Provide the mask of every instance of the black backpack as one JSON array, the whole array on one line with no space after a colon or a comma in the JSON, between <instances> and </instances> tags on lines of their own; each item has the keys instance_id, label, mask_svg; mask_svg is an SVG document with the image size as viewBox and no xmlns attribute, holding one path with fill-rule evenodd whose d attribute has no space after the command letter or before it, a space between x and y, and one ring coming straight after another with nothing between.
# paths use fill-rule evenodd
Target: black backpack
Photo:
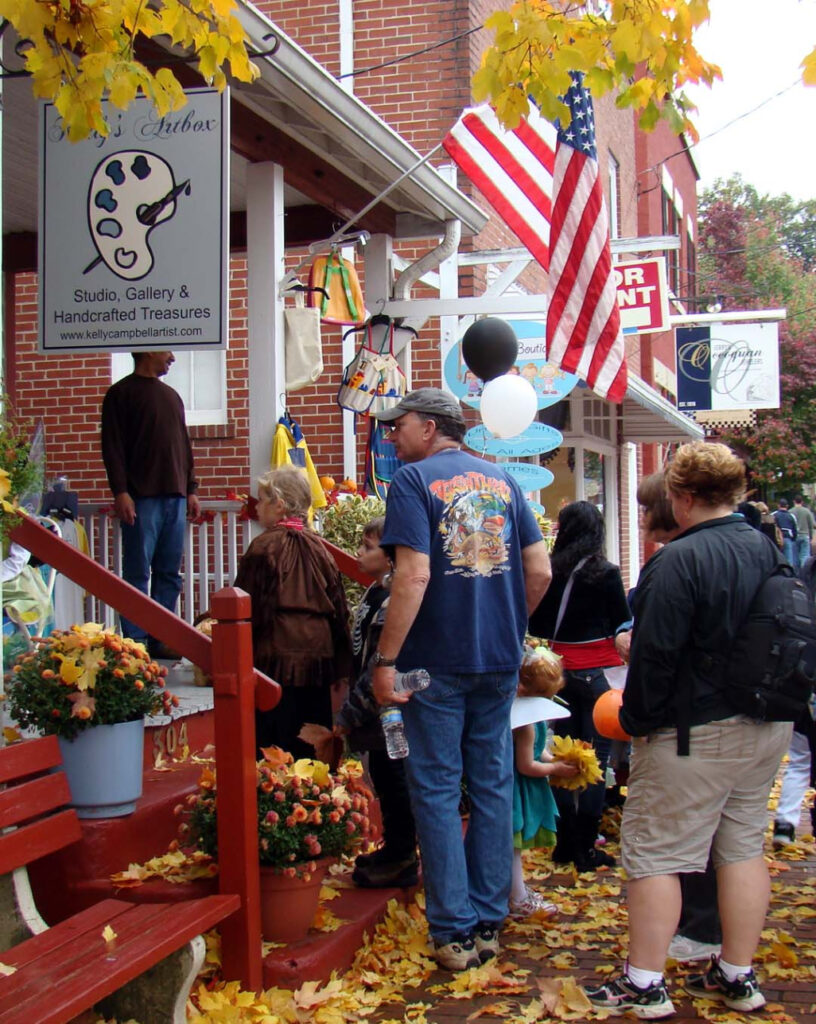
<instances>
[{"instance_id":1,"label":"black backpack","mask_svg":"<svg viewBox=\"0 0 816 1024\"><path fill-rule=\"evenodd\" d=\"M808 588L787 563L780 560L765 577L753 598L747 614L740 625L729 654L717 655L699 650L690 652L700 666L715 682L735 712L758 721L796 721L805 713L810 699L816 690L816 607ZM690 687L683 687L677 694L677 751L679 756L688 756L693 693Z\"/></svg>"},{"instance_id":2,"label":"black backpack","mask_svg":"<svg viewBox=\"0 0 816 1024\"><path fill-rule=\"evenodd\" d=\"M816 686L816 609L809 590L789 565L781 561L763 580L737 633L731 651L724 664L722 687L735 711L756 720L767 721L796 721L805 709Z\"/></svg>"}]
</instances>

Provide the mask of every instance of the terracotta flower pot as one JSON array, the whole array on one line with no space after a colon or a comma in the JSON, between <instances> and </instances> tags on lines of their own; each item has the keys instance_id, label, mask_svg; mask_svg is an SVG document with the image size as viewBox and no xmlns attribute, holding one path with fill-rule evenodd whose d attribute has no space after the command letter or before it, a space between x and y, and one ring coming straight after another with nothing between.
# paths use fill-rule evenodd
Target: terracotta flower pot
<instances>
[{"instance_id":1,"label":"terracotta flower pot","mask_svg":"<svg viewBox=\"0 0 816 1024\"><path fill-rule=\"evenodd\" d=\"M333 858L327 857L317 861L315 869L307 880L303 877L288 877L275 868L264 866L260 867L261 920L263 940L275 942L293 942L305 937L314 919L318 907L320 887Z\"/></svg>"}]
</instances>

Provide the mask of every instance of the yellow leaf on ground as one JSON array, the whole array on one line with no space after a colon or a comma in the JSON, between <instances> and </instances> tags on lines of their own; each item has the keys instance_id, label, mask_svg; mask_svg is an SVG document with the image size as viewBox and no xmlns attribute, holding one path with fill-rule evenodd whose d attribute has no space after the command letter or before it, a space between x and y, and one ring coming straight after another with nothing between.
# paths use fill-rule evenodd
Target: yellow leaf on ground
<instances>
[{"instance_id":1,"label":"yellow leaf on ground","mask_svg":"<svg viewBox=\"0 0 816 1024\"><path fill-rule=\"evenodd\" d=\"M294 1002L297 1008L305 1010L321 1005L342 992L343 986L341 980L335 979L326 984L324 988L320 988L321 982L305 982L294 994Z\"/></svg>"},{"instance_id":2,"label":"yellow leaf on ground","mask_svg":"<svg viewBox=\"0 0 816 1024\"><path fill-rule=\"evenodd\" d=\"M795 952L789 946L779 942L774 942L771 946L771 950L781 966L785 968L792 968L798 966L798 958Z\"/></svg>"},{"instance_id":3,"label":"yellow leaf on ground","mask_svg":"<svg viewBox=\"0 0 816 1024\"><path fill-rule=\"evenodd\" d=\"M486 1005L470 1014L466 1019L467 1023L483 1016L499 1016L505 1019L509 1016L511 1009L511 1004L508 1002L500 1002Z\"/></svg>"}]
</instances>

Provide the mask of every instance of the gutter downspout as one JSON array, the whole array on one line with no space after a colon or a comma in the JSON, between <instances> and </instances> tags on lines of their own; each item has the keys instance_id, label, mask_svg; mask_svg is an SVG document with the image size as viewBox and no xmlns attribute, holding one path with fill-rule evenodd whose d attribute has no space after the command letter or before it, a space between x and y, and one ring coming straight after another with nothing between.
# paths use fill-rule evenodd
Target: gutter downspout
<instances>
[{"instance_id":1,"label":"gutter downspout","mask_svg":"<svg viewBox=\"0 0 816 1024\"><path fill-rule=\"evenodd\" d=\"M461 223L459 219L450 219L445 222L445 234L438 245L401 272L394 283L393 290L393 299L399 300L408 298L412 287L425 273L436 268L445 260L457 252L461 236ZM402 344L395 344L395 353L400 356L400 363L409 381L411 380L411 357L410 336L406 331ZM403 318L402 323L419 331L426 321L427 317L420 317L415 319Z\"/></svg>"},{"instance_id":2,"label":"gutter downspout","mask_svg":"<svg viewBox=\"0 0 816 1024\"><path fill-rule=\"evenodd\" d=\"M409 298L411 288L425 273L438 267L441 262L457 251L461 237L461 222L457 219L451 219L445 222L445 233L439 245L427 253L402 271L395 281L393 288L393 300L397 301Z\"/></svg>"}]
</instances>

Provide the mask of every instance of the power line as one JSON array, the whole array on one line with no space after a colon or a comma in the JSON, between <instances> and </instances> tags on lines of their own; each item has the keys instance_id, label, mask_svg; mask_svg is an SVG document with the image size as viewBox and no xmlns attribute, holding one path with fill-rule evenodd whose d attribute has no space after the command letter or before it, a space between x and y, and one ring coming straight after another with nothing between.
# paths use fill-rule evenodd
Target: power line
<instances>
[{"instance_id":1,"label":"power line","mask_svg":"<svg viewBox=\"0 0 816 1024\"><path fill-rule=\"evenodd\" d=\"M767 97L754 107L734 118L718 128L690 144L662 159L659 163L638 172L638 176L654 171L674 157L688 153L692 149L719 134L740 121L752 115L769 103L782 96L801 83L799 79L772 95Z\"/></svg>"},{"instance_id":2,"label":"power line","mask_svg":"<svg viewBox=\"0 0 816 1024\"><path fill-rule=\"evenodd\" d=\"M485 25L480 25L464 31L454 36L424 48L384 62L365 68L345 73L337 76L338 80L350 77L355 77L388 67L419 56L450 44L484 29Z\"/></svg>"}]
</instances>

